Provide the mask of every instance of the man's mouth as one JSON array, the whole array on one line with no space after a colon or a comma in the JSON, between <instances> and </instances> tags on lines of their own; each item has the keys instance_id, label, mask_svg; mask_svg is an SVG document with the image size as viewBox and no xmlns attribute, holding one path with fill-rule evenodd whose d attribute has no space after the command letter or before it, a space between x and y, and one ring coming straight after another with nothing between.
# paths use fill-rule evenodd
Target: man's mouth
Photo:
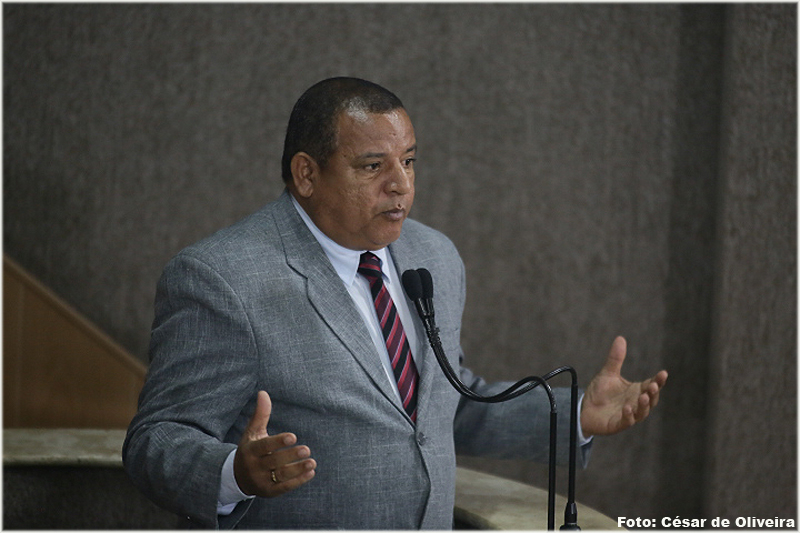
<instances>
[{"instance_id":1,"label":"man's mouth","mask_svg":"<svg viewBox=\"0 0 800 533\"><path fill-rule=\"evenodd\" d=\"M406 216L406 212L405 208L395 208L383 212L382 214L388 218L393 221L402 221Z\"/></svg>"}]
</instances>

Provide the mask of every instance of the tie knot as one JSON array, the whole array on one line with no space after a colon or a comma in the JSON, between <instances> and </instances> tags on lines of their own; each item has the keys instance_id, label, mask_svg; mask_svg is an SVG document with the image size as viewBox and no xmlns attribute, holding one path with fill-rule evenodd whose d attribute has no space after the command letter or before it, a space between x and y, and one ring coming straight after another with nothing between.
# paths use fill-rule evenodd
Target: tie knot
<instances>
[{"instance_id":1,"label":"tie knot","mask_svg":"<svg viewBox=\"0 0 800 533\"><path fill-rule=\"evenodd\" d=\"M374 254L370 252L364 252L360 258L360 263L357 271L368 278L379 278L382 276L381 263L379 258Z\"/></svg>"}]
</instances>

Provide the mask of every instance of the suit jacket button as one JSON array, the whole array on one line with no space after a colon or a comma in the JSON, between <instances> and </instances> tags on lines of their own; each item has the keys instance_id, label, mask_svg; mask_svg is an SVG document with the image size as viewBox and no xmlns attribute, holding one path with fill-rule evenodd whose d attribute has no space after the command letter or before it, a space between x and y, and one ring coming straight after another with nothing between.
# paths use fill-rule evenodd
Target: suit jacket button
<instances>
[{"instance_id":1,"label":"suit jacket button","mask_svg":"<svg viewBox=\"0 0 800 533\"><path fill-rule=\"evenodd\" d=\"M427 438L425 434L423 432L419 432L417 435L417 441L418 445L423 446L427 442Z\"/></svg>"}]
</instances>

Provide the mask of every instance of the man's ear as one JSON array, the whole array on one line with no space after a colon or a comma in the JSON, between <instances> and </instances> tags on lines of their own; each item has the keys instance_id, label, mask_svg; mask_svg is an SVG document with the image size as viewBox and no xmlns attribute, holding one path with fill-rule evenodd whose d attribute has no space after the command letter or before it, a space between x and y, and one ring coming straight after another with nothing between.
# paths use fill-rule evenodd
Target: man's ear
<instances>
[{"instance_id":1,"label":"man's ear","mask_svg":"<svg viewBox=\"0 0 800 533\"><path fill-rule=\"evenodd\" d=\"M298 152L293 157L291 161L291 167L294 189L300 196L306 198L310 197L313 193L315 185L319 177L319 166L311 156L304 152Z\"/></svg>"}]
</instances>

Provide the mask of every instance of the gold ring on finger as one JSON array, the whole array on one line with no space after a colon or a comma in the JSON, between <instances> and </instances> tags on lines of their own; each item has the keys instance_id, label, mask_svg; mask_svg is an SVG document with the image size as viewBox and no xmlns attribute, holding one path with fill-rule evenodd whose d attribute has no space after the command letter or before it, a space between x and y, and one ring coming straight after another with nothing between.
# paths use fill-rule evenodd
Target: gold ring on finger
<instances>
[{"instance_id":1,"label":"gold ring on finger","mask_svg":"<svg viewBox=\"0 0 800 533\"><path fill-rule=\"evenodd\" d=\"M275 470L271 470L271 478L274 484L275 483L279 483L279 481L276 476Z\"/></svg>"}]
</instances>

